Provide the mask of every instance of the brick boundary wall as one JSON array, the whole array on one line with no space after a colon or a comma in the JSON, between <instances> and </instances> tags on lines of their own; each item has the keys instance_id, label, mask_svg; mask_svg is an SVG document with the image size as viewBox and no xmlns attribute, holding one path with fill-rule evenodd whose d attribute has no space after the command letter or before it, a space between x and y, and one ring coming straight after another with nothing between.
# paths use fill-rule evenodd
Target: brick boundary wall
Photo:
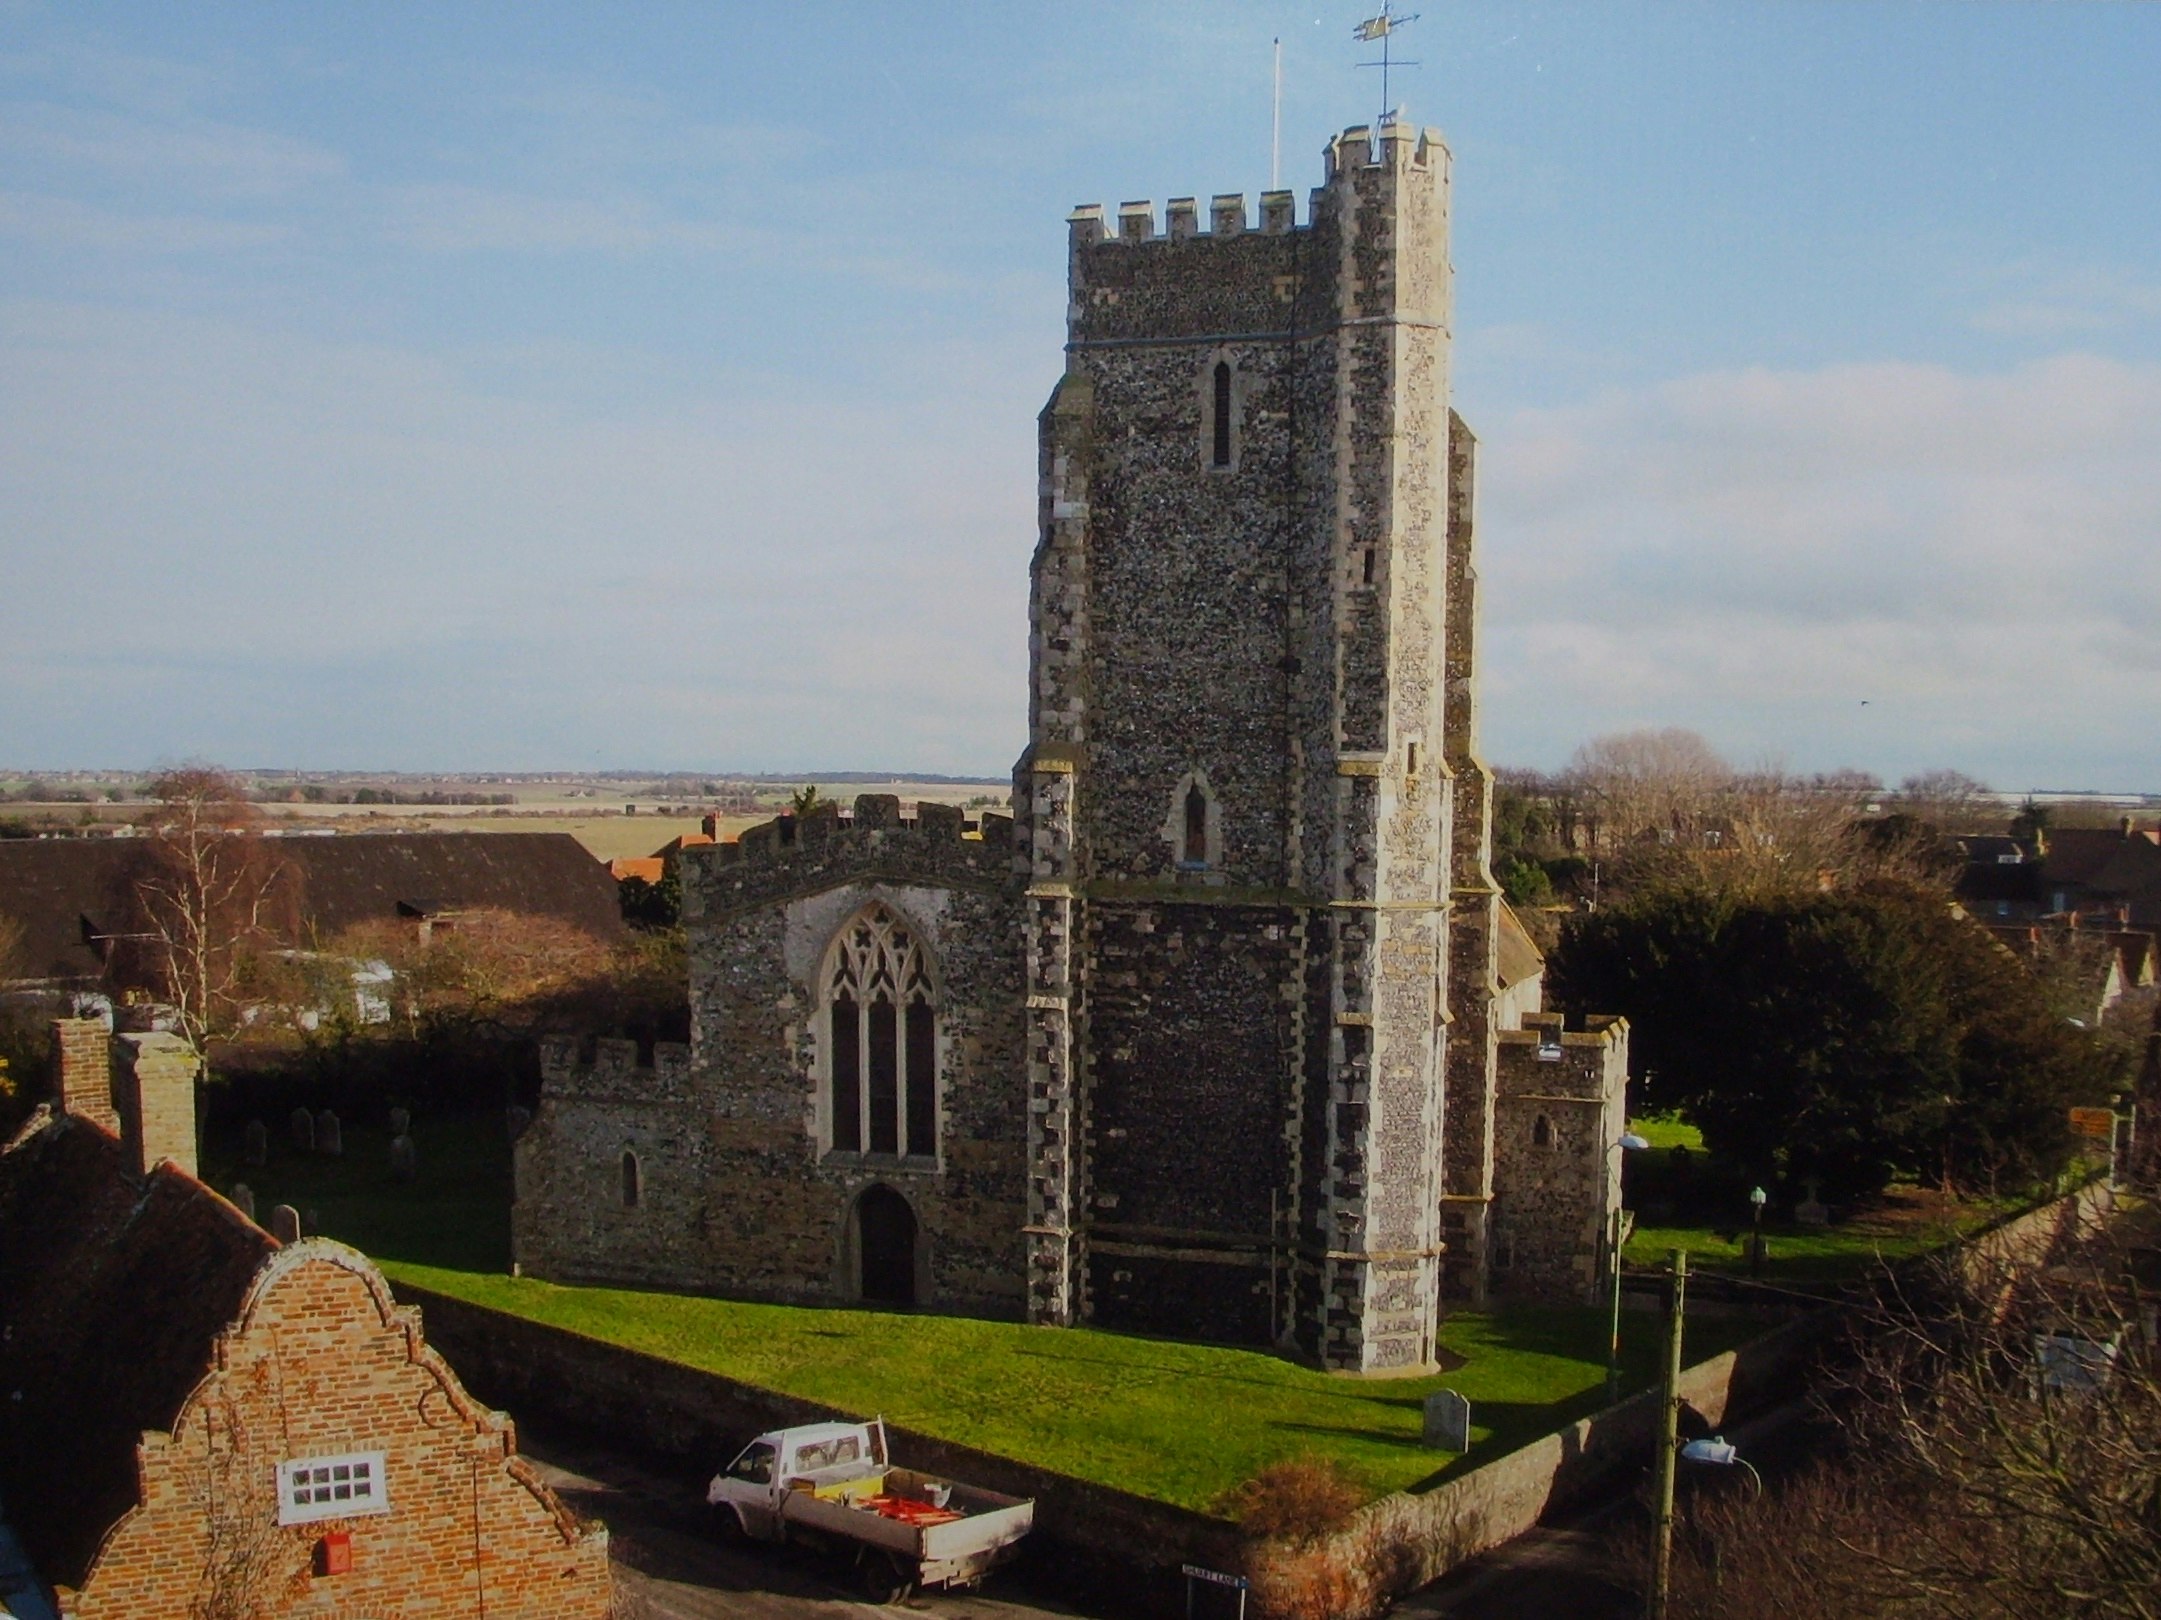
<instances>
[{"instance_id":1,"label":"brick boundary wall","mask_svg":"<svg viewBox=\"0 0 2161 1620\"><path fill-rule=\"evenodd\" d=\"M753 1434L794 1424L858 1416L400 1282L399 1299L423 1306L426 1335L478 1399L621 1440L645 1451L718 1469ZM1644 1464L1658 1431L1658 1392L1650 1389L1428 1490L1398 1491L1372 1504L1317 1553L1373 1565L1393 1596L1438 1578L1459 1564L1593 1498ZM1125 1613L1183 1614L1182 1562L1235 1571L1253 1562L1234 1527L1218 1519L894 1426L889 1431L896 1455L908 1463L1038 1503L1029 1561L1056 1585L1113 1597ZM1837 1304L1789 1321L1739 1347L1685 1368L1679 1389L1684 1401L1715 1429L1793 1398L1815 1360L1843 1328L1850 1307ZM2104 1184L2097 1182L1988 1229L1966 1246L1973 1264L2024 1268L2045 1262L2053 1249L2087 1232L2113 1200Z\"/></svg>"}]
</instances>

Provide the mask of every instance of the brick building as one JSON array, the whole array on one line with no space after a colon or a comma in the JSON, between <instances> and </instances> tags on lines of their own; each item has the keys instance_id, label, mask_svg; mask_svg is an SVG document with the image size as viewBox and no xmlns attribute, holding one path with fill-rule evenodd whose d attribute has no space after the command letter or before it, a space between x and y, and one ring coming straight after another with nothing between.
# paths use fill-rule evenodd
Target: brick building
<instances>
[{"instance_id":1,"label":"brick building","mask_svg":"<svg viewBox=\"0 0 2161 1620\"><path fill-rule=\"evenodd\" d=\"M193 1054L170 1034L108 1037L94 1021L59 1025L61 1109L42 1108L0 1155L0 1464L0 1494L32 1564L76 1620L168 1620L174 1616L530 1617L603 1620L611 1597L605 1532L576 1522L518 1455L509 1419L475 1405L366 1257L325 1239L281 1244L194 1178Z\"/></svg>"},{"instance_id":2,"label":"brick building","mask_svg":"<svg viewBox=\"0 0 2161 1620\"><path fill-rule=\"evenodd\" d=\"M1067 370L1041 417L1039 538L1032 566L1030 742L1016 769L1015 822L861 798L852 817L787 818L684 860L694 1042L641 1068L626 1049L550 1054L540 1116L518 1146L517 1255L527 1270L801 1300L877 1299L1283 1347L1332 1367L1376 1372L1429 1364L1443 1297L1484 1298L1505 1224L1529 1291L1576 1291L1595 1266L1618 1178L1515 1148L1499 1081L1503 1033L1537 1005L1536 954L1508 918L1489 870L1491 776L1478 757L1473 436L1450 407L1449 157L1436 132L1395 125L1334 140L1303 225L1289 192L1264 194L1256 228L1241 197L1176 200L1072 215ZM1575 1053L1568 1132L1603 1130L1622 1107L1626 1038L1616 1024Z\"/></svg>"}]
</instances>

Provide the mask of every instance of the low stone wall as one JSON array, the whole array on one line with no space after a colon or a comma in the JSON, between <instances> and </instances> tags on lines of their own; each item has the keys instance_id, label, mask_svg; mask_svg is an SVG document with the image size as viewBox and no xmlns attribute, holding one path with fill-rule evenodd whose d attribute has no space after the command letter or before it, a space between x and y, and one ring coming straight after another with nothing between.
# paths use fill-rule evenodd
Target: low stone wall
<instances>
[{"instance_id":1,"label":"low stone wall","mask_svg":"<svg viewBox=\"0 0 2161 1620\"><path fill-rule=\"evenodd\" d=\"M899 1461L1038 1502L1029 1559L1062 1588L1103 1593L1124 1613L1183 1614L1183 1562L1226 1571L1254 1567L1261 1597L1297 1583L1299 1568L1349 1567L1362 1573L1368 1598L1401 1593L1614 1488L1650 1458L1658 1432L1658 1394L1648 1391L1429 1489L1395 1493L1369 1506L1339 1535L1293 1560L1254 1559L1233 1526L1220 1520L896 1427L888 1430ZM398 1285L399 1298L423 1306L427 1336L477 1397L493 1405L616 1438L649 1453L716 1470L755 1433L794 1424L857 1416L408 1285ZM1681 1398L1713 1430L1794 1397L1813 1362L1843 1329L1846 1307L1831 1305L1683 1370ZM1981 1233L1965 1250L1971 1264L2016 1269L2044 1263L2059 1246L2090 1230L2112 1202L2106 1186L2096 1183Z\"/></svg>"},{"instance_id":2,"label":"low stone wall","mask_svg":"<svg viewBox=\"0 0 2161 1620\"><path fill-rule=\"evenodd\" d=\"M1653 1455L1659 1426L1659 1392L1651 1389L1429 1490L1397 1493L1371 1505L1331 1541L1302 1555L1263 1561L1261 1587L1278 1601L1318 1570L1330 1565L1366 1570L1372 1582L1360 1595L1373 1604L1436 1578L1471 1558L1611 1489ZM1850 1306L1829 1305L1772 1330L1740 1347L1683 1369L1678 1393L1712 1432L1798 1394L1813 1363L1846 1328ZM2050 1263L2064 1248L2093 1233L2114 1204L2110 1188L2100 1181L1988 1228L1956 1251L1970 1280L1994 1279Z\"/></svg>"},{"instance_id":3,"label":"low stone wall","mask_svg":"<svg viewBox=\"0 0 2161 1620\"><path fill-rule=\"evenodd\" d=\"M658 1457L683 1460L716 1473L748 1439L765 1430L810 1422L861 1417L402 1283L398 1298L422 1307L428 1341L451 1363L470 1392L488 1404L615 1440ZM1178 1566L1188 1561L1223 1570L1237 1568L1241 1542L1234 1527L1224 1521L890 1425L888 1432L896 1461L1037 1502L1036 1530L1027 1544L1029 1562L1062 1588L1113 1596L1122 1612L1183 1614L1184 1588Z\"/></svg>"}]
</instances>

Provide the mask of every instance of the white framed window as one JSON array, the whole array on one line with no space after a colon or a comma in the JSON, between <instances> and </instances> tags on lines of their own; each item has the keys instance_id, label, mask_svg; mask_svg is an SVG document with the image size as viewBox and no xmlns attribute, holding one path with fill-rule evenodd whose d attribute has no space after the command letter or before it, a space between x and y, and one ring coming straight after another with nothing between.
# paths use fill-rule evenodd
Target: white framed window
<instances>
[{"instance_id":1,"label":"white framed window","mask_svg":"<svg viewBox=\"0 0 2161 1620\"><path fill-rule=\"evenodd\" d=\"M384 1452L376 1451L283 1461L276 1466L280 1525L287 1525L388 1512Z\"/></svg>"}]
</instances>

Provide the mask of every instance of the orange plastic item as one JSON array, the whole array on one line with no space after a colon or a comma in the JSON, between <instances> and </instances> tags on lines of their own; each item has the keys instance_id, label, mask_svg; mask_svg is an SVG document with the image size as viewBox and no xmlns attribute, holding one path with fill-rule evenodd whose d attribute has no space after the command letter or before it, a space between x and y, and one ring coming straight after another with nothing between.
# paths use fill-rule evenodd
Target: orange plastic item
<instances>
[{"instance_id":1,"label":"orange plastic item","mask_svg":"<svg viewBox=\"0 0 2161 1620\"><path fill-rule=\"evenodd\" d=\"M884 1517L918 1527L926 1527L955 1521L963 1517L961 1513L948 1509L940 1508L916 1499L880 1495L865 1500L862 1504Z\"/></svg>"}]
</instances>

